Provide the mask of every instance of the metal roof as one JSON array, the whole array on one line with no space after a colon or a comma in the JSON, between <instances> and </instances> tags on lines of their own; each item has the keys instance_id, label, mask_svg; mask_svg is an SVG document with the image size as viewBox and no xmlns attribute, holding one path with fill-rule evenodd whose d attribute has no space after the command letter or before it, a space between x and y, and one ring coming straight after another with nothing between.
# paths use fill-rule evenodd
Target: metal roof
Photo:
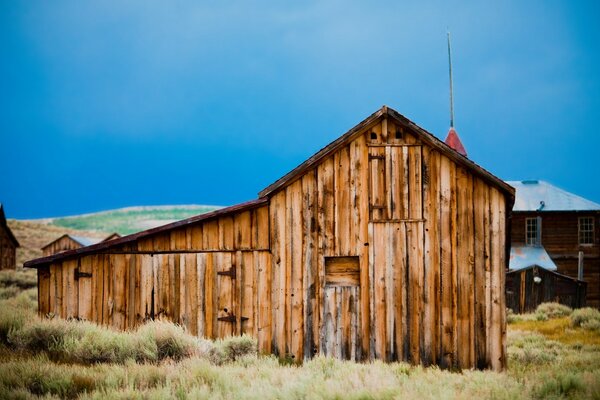
<instances>
[{"instance_id":1,"label":"metal roof","mask_svg":"<svg viewBox=\"0 0 600 400\"><path fill-rule=\"evenodd\" d=\"M101 242L104 239L81 236L77 236L68 234L69 237L83 246L87 246Z\"/></svg>"},{"instance_id":2,"label":"metal roof","mask_svg":"<svg viewBox=\"0 0 600 400\"><path fill-rule=\"evenodd\" d=\"M543 247L539 246L512 246L510 254L509 269L511 271L524 269L534 265L538 266L551 271L556 271L557 267Z\"/></svg>"},{"instance_id":3,"label":"metal roof","mask_svg":"<svg viewBox=\"0 0 600 400\"><path fill-rule=\"evenodd\" d=\"M507 183L516 189L516 196L513 211L587 211L596 210L600 211L600 204L591 201L557 187L545 181L539 180L526 180L522 181L507 181Z\"/></svg>"}]
</instances>

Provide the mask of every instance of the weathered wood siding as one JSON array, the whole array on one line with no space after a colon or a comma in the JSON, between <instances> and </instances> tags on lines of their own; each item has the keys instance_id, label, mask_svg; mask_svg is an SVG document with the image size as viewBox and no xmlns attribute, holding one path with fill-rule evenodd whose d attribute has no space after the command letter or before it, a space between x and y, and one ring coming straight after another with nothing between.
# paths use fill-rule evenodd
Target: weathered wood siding
<instances>
[{"instance_id":1,"label":"weathered wood siding","mask_svg":"<svg viewBox=\"0 0 600 400\"><path fill-rule=\"evenodd\" d=\"M191 333L212 338L247 332L258 338L260 350L301 361L319 353L353 360L399 360L450 367L502 369L505 365L505 312L504 279L507 200L505 194L447 156L423 143L409 130L383 118L364 128L355 138L268 196L270 203L254 209L227 215L169 231L161 231L129 244L111 246L109 251L70 258L39 269L40 313L83 318L124 329L133 328L149 318L163 318L183 324Z\"/></svg>"}]
</instances>

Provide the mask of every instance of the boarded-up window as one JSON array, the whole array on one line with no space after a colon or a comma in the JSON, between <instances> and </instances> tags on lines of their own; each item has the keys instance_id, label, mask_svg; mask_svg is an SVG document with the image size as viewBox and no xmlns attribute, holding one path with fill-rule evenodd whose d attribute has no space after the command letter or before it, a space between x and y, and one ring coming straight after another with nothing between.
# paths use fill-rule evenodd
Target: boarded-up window
<instances>
[{"instance_id":1,"label":"boarded-up window","mask_svg":"<svg viewBox=\"0 0 600 400\"><path fill-rule=\"evenodd\" d=\"M359 256L346 256L344 257L325 257L325 284L331 286L358 286L360 283L360 271Z\"/></svg>"}]
</instances>

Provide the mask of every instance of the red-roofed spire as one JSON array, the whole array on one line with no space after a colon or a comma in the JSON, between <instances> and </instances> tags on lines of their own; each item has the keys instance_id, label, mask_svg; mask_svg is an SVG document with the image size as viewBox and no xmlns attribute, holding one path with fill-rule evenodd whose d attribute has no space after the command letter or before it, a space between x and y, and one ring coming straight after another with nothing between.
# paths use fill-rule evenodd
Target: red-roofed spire
<instances>
[{"instance_id":1,"label":"red-roofed spire","mask_svg":"<svg viewBox=\"0 0 600 400\"><path fill-rule=\"evenodd\" d=\"M460 154L466 157L467 157L467 153L456 131L453 127L451 127L445 140L445 143Z\"/></svg>"}]
</instances>

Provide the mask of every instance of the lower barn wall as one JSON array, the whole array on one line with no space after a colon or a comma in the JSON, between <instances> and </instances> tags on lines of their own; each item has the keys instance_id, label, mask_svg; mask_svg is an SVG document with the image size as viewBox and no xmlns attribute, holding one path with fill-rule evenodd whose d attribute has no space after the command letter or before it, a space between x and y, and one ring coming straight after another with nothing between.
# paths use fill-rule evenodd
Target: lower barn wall
<instances>
[{"instance_id":1,"label":"lower barn wall","mask_svg":"<svg viewBox=\"0 0 600 400\"><path fill-rule=\"evenodd\" d=\"M39 310L42 315L52 314L65 318L83 319L119 329L133 329L150 319L160 319L172 321L182 325L192 334L214 339L246 333L258 338L263 351L270 351L270 253L266 251L229 251L217 252L156 254L104 254L85 256L80 259L68 260L39 270Z\"/></svg>"}]
</instances>

